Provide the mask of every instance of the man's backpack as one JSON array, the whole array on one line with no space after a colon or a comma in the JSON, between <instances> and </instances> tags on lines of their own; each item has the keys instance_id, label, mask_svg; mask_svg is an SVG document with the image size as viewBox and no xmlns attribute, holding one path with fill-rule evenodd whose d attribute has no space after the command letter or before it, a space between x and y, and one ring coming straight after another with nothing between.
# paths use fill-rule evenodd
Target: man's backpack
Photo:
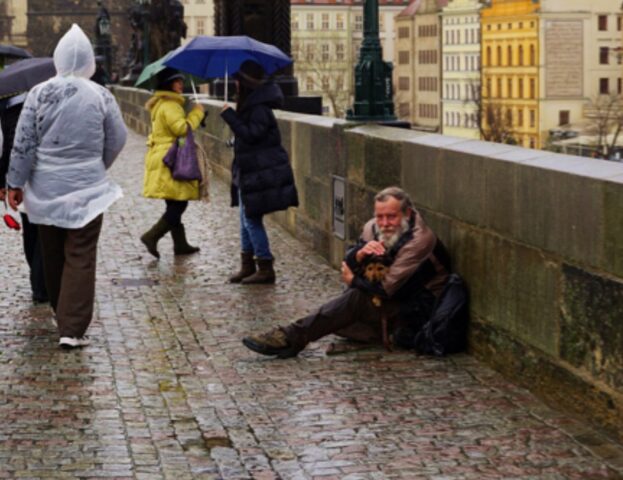
<instances>
[{"instance_id":1,"label":"man's backpack","mask_svg":"<svg viewBox=\"0 0 623 480\"><path fill-rule=\"evenodd\" d=\"M439 356L462 351L466 348L467 340L467 330L469 310L468 305L468 291L464 281L458 274L452 273L449 277L429 319L415 336L413 346L418 353Z\"/></svg>"}]
</instances>

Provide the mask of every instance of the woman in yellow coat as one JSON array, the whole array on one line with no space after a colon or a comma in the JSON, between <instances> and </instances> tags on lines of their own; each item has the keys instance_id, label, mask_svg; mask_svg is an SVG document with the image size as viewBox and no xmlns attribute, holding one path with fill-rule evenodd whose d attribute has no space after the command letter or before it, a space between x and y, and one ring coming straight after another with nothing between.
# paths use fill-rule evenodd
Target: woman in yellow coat
<instances>
[{"instance_id":1,"label":"woman in yellow coat","mask_svg":"<svg viewBox=\"0 0 623 480\"><path fill-rule=\"evenodd\" d=\"M147 103L146 108L150 112L152 129L147 142L149 149L145 158L145 169L143 195L148 198L164 199L166 203L165 213L141 238L148 251L157 258L160 256L157 247L158 240L170 231L173 239L175 255L196 253L200 248L189 245L186 239L182 216L188 205L188 200L199 200L199 180L187 181L179 181L172 178L171 172L162 159L178 137L185 138L188 128L197 129L204 116L204 107L196 103L187 116L184 109L185 100L183 96L184 76L177 71L167 68L158 75L157 89Z\"/></svg>"}]
</instances>

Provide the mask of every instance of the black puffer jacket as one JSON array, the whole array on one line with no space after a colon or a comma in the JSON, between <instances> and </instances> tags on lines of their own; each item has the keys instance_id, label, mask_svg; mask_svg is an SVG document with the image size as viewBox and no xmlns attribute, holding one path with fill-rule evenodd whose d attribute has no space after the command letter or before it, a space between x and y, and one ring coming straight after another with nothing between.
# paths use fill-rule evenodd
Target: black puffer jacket
<instances>
[{"instance_id":1,"label":"black puffer jacket","mask_svg":"<svg viewBox=\"0 0 623 480\"><path fill-rule=\"evenodd\" d=\"M276 119L271 108L279 107L283 102L283 96L278 86L273 83L267 83L252 92L247 98L240 111L236 112L232 109L225 110L221 115L231 128L235 135L234 156L232 171L231 206L238 206L238 190L239 188L247 217L254 217L298 205L298 196L292 170L286 150L281 146L281 138Z\"/></svg>"}]
</instances>

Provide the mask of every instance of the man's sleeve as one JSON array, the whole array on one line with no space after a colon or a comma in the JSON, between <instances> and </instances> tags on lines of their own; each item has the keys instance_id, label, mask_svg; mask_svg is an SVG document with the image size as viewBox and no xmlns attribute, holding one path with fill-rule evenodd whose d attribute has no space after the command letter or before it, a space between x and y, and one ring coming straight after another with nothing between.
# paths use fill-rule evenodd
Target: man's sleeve
<instances>
[{"instance_id":1,"label":"man's sleeve","mask_svg":"<svg viewBox=\"0 0 623 480\"><path fill-rule=\"evenodd\" d=\"M34 91L30 91L26 99L17 124L16 133L11 153L10 160L9 169L7 177L7 185L14 188L23 188L29 177L34 163L36 159L36 155L40 140L37 132L36 115L36 95Z\"/></svg>"}]
</instances>

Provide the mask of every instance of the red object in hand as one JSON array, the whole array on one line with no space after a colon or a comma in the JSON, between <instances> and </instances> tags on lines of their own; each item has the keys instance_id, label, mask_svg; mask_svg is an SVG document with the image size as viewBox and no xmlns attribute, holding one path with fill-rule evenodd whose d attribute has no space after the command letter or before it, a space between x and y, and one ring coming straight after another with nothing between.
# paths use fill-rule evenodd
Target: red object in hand
<instances>
[{"instance_id":1,"label":"red object in hand","mask_svg":"<svg viewBox=\"0 0 623 480\"><path fill-rule=\"evenodd\" d=\"M4 221L8 228L16 230L21 230L21 225L8 213L4 215Z\"/></svg>"}]
</instances>

